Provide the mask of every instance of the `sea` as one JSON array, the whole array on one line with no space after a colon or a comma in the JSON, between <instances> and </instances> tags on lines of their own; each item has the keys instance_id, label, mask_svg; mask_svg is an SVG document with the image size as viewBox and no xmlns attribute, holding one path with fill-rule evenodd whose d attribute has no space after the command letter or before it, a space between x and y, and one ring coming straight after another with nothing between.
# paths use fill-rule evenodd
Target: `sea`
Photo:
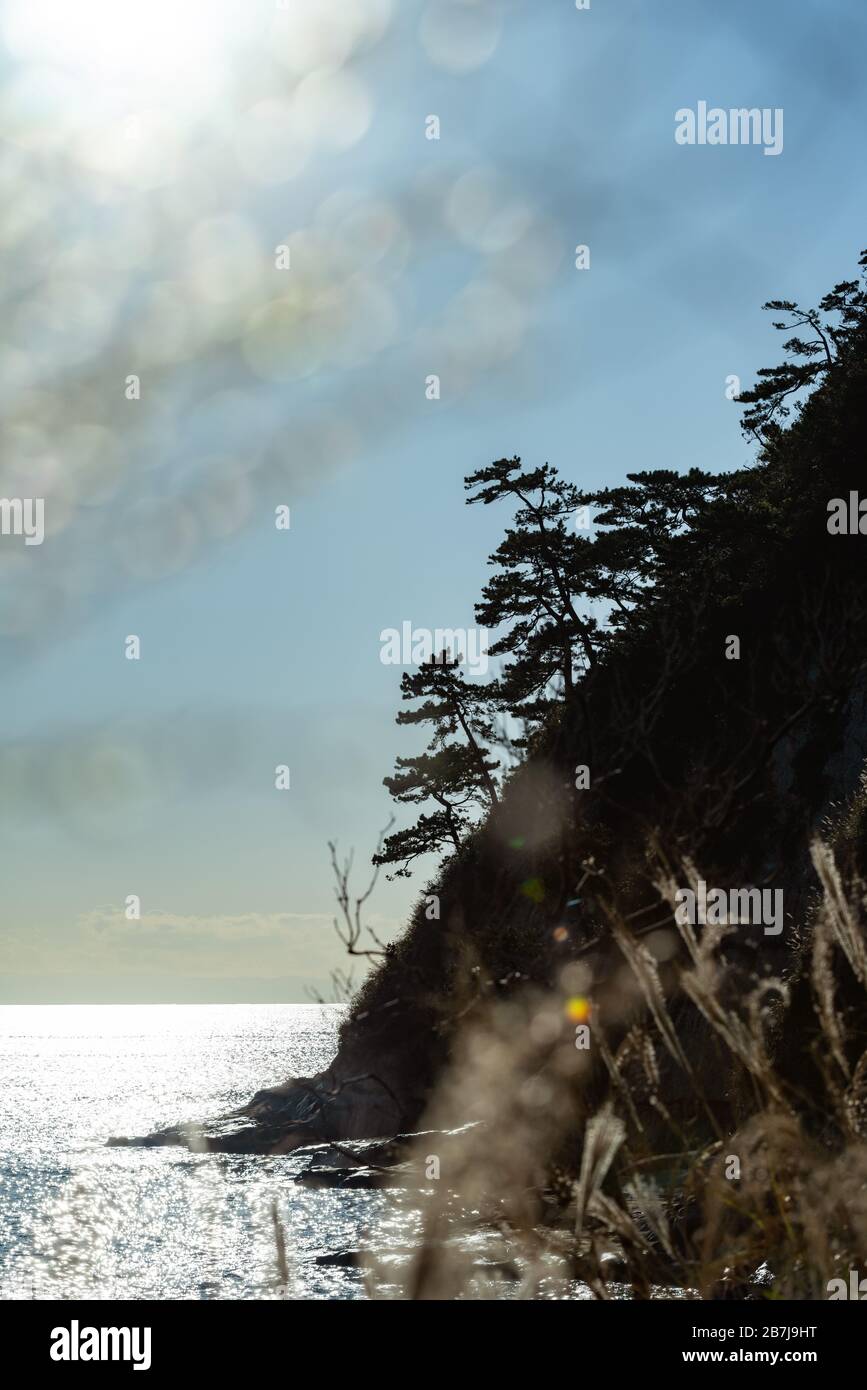
<instances>
[{"instance_id":1,"label":"sea","mask_svg":"<svg viewBox=\"0 0 867 1390\"><path fill-rule=\"evenodd\" d=\"M335 1054L340 1005L6 1005L0 1009L0 1299L130 1299L165 1300L354 1299L366 1297L364 1274L356 1268L318 1263L321 1258L367 1247L405 1249L413 1234L386 1206L386 1192L306 1188L293 1181L307 1161L294 1155L271 1157L192 1153L182 1148L106 1148L110 1137L143 1135L170 1124L214 1117L242 1106L258 1088L319 1071Z\"/></svg>"}]
</instances>

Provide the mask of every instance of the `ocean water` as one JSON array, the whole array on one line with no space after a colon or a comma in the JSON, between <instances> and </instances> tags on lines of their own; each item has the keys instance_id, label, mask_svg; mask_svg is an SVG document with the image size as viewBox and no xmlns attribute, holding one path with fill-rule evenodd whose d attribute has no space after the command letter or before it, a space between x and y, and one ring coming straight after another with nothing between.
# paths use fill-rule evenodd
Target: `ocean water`
<instances>
[{"instance_id":1,"label":"ocean water","mask_svg":"<svg viewBox=\"0 0 867 1390\"><path fill-rule=\"evenodd\" d=\"M398 1298L407 1295L403 1275L422 1228L418 1202L395 1200L395 1192L308 1188L293 1181L309 1160L296 1154L273 1157L189 1153L179 1148L106 1148L109 1137L142 1135L174 1123L212 1118L237 1108L262 1087L319 1071L334 1055L341 1010L335 1005L86 1006L0 1006L0 1300L39 1299L249 1300ZM571 1280L554 1257L528 1293L495 1272L507 1252L501 1229L472 1211L449 1242L470 1279L458 1297L589 1299L591 1290ZM375 1288L353 1267L317 1264L317 1258L350 1250L375 1254ZM278 1257L275 1214L285 1243L285 1264ZM683 1297L683 1290L657 1290L657 1297ZM610 1284L610 1297L625 1297L626 1290Z\"/></svg>"},{"instance_id":2,"label":"ocean water","mask_svg":"<svg viewBox=\"0 0 867 1390\"><path fill-rule=\"evenodd\" d=\"M178 1149L105 1148L109 1136L140 1135L174 1122L212 1117L240 1106L258 1089L296 1075L312 1075L333 1057L340 1011L335 1005L92 1006L14 1006L0 1008L0 1298L242 1299L281 1298L347 1299L366 1296L362 1276L353 1269L317 1266L315 1257L364 1245L404 1244L409 1233L395 1228L380 1192L311 1190L292 1183L305 1161L291 1155L274 1158L194 1154ZM277 1266L274 1203L287 1241L288 1287Z\"/></svg>"}]
</instances>

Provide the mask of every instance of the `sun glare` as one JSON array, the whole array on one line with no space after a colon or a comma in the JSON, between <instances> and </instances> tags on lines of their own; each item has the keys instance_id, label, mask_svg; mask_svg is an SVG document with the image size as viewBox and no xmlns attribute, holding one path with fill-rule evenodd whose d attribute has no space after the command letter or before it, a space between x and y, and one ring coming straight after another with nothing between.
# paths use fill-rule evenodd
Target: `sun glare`
<instances>
[{"instance_id":1,"label":"sun glare","mask_svg":"<svg viewBox=\"0 0 867 1390\"><path fill-rule=\"evenodd\" d=\"M169 89L178 82L197 84L220 74L245 27L244 7L235 0L9 0L2 23L4 41L14 57L23 63L58 67L92 81Z\"/></svg>"}]
</instances>

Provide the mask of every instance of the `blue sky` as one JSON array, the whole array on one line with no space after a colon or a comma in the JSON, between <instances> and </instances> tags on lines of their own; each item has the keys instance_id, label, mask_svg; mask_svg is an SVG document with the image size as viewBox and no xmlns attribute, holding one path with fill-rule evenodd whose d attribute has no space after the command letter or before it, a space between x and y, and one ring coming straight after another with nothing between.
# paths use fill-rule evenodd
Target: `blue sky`
<instances>
[{"instance_id":1,"label":"blue sky","mask_svg":"<svg viewBox=\"0 0 867 1390\"><path fill-rule=\"evenodd\" d=\"M867 98L861 77L867 14L857 0L708 4L688 0L501 3L218 4L191 16L166 59L172 11L85 0L97 46L59 32L53 0L33 0L26 25L12 2L3 26L11 216L5 229L1 496L45 496L47 536L39 548L0 536L2 1000L301 1000L343 961L331 929L330 837L365 863L391 810L381 779L413 739L395 726L400 670L380 664L379 631L390 626L466 627L507 515L463 505L463 475L504 454L552 463L581 486L616 482L637 468L736 468L750 457L725 382L778 360L778 338L759 305L772 296L812 301L852 271L867 236L863 151ZM703 100L714 106L784 109L784 150L677 145L674 112ZM397 931L425 879L421 869L409 884L380 882L370 910L381 931ZM274 790L274 767L291 766L291 791ZM142 921L125 921L127 895L141 896ZM291 506L291 531L275 530L274 508ZM126 635L141 637L141 661L124 659ZM590 245L590 270L574 269L577 243ZM427 374L441 376L441 399L425 399ZM128 373L140 376L141 400L124 398ZM276 245L290 246L291 269L275 269ZM424 138L429 114L440 117L440 140Z\"/></svg>"}]
</instances>

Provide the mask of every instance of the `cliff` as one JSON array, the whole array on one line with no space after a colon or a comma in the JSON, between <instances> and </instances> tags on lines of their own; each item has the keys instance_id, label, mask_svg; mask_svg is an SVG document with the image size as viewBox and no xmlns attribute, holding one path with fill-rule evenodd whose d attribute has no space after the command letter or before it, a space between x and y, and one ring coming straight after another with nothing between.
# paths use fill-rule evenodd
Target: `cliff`
<instances>
[{"instance_id":1,"label":"cliff","mask_svg":"<svg viewBox=\"0 0 867 1390\"><path fill-rule=\"evenodd\" d=\"M707 1006L685 982L691 947L674 925L671 889L701 879L724 888L759 886L782 894L784 925L778 935L751 924L723 934L711 953L719 973L714 1008L744 1029L754 1029L753 1000L761 994L762 1045L782 1072L798 1073L818 1097L823 1081L809 1053L816 1023L802 996L817 884L810 843L857 799L867 747L867 535L830 533L828 504L863 485L867 416L867 336L862 322L791 425L764 433L757 463L739 471L677 535L664 571L599 663L557 710L505 787L502 800L425 891L439 896L440 919L429 921L421 900L404 934L360 991L342 1028L338 1052L327 1072L257 1093L240 1114L203 1128L198 1141L209 1147L275 1153L311 1144L397 1134L418 1127L461 1048L460 1038L498 1000L582 995L598 1040L570 1080L562 1132L579 1138L587 1116L619 1098L621 1082L611 1064L638 1022L658 1024L662 1035L653 1086L635 1085L624 1114L652 1148L702 1142L748 1117L756 1101L748 1060L733 1054ZM673 1039L649 1000L655 987L675 1030ZM149 1142L183 1142L190 1136L179 1130L152 1136ZM855 1058L865 1041L861 1022L848 1043ZM576 788L577 766L589 768L590 787Z\"/></svg>"}]
</instances>

